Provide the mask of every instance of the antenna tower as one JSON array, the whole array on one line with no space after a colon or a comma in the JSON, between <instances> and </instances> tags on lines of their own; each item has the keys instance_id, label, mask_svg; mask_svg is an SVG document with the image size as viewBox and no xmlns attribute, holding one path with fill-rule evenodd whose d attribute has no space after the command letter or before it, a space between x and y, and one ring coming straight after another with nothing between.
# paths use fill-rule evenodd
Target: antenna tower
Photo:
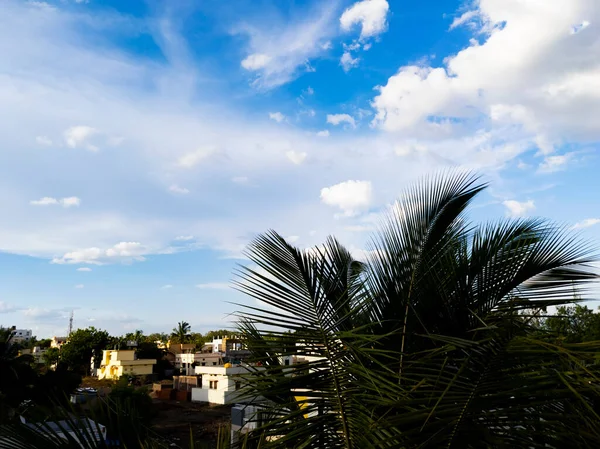
<instances>
[{"instance_id":1,"label":"antenna tower","mask_svg":"<svg viewBox=\"0 0 600 449\"><path fill-rule=\"evenodd\" d=\"M68 337L70 337L71 334L73 329L73 321L74 311L72 311L70 316L69 323L68 333Z\"/></svg>"}]
</instances>

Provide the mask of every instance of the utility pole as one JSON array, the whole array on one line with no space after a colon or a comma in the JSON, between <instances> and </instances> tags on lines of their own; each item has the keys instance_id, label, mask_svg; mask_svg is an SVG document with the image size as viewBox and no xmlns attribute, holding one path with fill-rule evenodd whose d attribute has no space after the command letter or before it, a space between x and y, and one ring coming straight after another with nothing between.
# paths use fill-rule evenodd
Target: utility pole
<instances>
[{"instance_id":1,"label":"utility pole","mask_svg":"<svg viewBox=\"0 0 600 449\"><path fill-rule=\"evenodd\" d=\"M74 311L72 310L69 321L68 336L69 338L71 334L73 329L73 323Z\"/></svg>"}]
</instances>

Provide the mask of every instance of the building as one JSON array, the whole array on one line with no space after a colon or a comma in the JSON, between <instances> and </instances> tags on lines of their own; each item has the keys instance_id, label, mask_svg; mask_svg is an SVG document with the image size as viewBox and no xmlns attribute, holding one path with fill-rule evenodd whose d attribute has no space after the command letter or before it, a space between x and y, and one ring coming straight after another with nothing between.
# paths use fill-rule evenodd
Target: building
<instances>
[{"instance_id":1,"label":"building","mask_svg":"<svg viewBox=\"0 0 600 449\"><path fill-rule=\"evenodd\" d=\"M122 376L149 375L153 374L153 365L158 362L154 359L137 359L134 350L103 350L102 359L100 366L97 370L98 379L117 379Z\"/></svg>"},{"instance_id":2,"label":"building","mask_svg":"<svg viewBox=\"0 0 600 449\"><path fill-rule=\"evenodd\" d=\"M21 355L31 355L33 358L36 364L44 364L45 362L43 355L46 353L47 349L44 349L38 346L36 346L32 349L23 349L18 353Z\"/></svg>"},{"instance_id":3,"label":"building","mask_svg":"<svg viewBox=\"0 0 600 449\"><path fill-rule=\"evenodd\" d=\"M77 447L69 443L75 442L81 449L87 448L104 446L107 436L107 430L105 426L88 418L78 419L72 419L55 422L46 421L41 423L29 423L21 416L21 423L33 431L38 433L45 437L50 439L59 444L58 440L64 440L66 445L68 441L69 447ZM0 447L13 447L14 441L9 441L8 437L0 437Z\"/></svg>"},{"instance_id":4,"label":"building","mask_svg":"<svg viewBox=\"0 0 600 449\"><path fill-rule=\"evenodd\" d=\"M21 329L17 329L13 326L11 329L11 343L26 344L31 340L32 336L32 330Z\"/></svg>"},{"instance_id":5,"label":"building","mask_svg":"<svg viewBox=\"0 0 600 449\"><path fill-rule=\"evenodd\" d=\"M224 365L214 366L195 366L195 374L202 377L201 388L192 388L192 401L197 402L207 402L213 404L229 404L241 401L239 396L242 383L242 375L248 372L248 367L240 365L232 365L228 363Z\"/></svg>"},{"instance_id":6,"label":"building","mask_svg":"<svg viewBox=\"0 0 600 449\"><path fill-rule=\"evenodd\" d=\"M51 341L50 346L50 347L59 349L63 346L62 345L66 343L68 339L68 337L60 337L54 336Z\"/></svg>"}]
</instances>

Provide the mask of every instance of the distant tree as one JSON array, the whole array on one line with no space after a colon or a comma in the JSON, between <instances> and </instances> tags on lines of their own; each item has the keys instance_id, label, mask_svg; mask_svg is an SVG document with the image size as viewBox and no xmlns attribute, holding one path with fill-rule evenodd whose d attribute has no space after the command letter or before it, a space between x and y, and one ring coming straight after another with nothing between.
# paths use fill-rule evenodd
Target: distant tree
<instances>
[{"instance_id":1,"label":"distant tree","mask_svg":"<svg viewBox=\"0 0 600 449\"><path fill-rule=\"evenodd\" d=\"M149 342L155 342L159 341L163 343L165 343L168 341L169 337L166 333L152 333L145 337L145 340Z\"/></svg>"},{"instance_id":2,"label":"distant tree","mask_svg":"<svg viewBox=\"0 0 600 449\"><path fill-rule=\"evenodd\" d=\"M197 350L201 349L204 346L206 339L201 333L194 332L190 334L190 342L195 344Z\"/></svg>"},{"instance_id":3,"label":"distant tree","mask_svg":"<svg viewBox=\"0 0 600 449\"><path fill-rule=\"evenodd\" d=\"M78 329L71 334L68 340L61 349L61 361L67 365L70 370L83 374L89 374L92 355L94 358L94 364L99 364L101 358L102 350L107 348L113 340L106 331L95 329L93 326L86 329Z\"/></svg>"},{"instance_id":4,"label":"distant tree","mask_svg":"<svg viewBox=\"0 0 600 449\"><path fill-rule=\"evenodd\" d=\"M158 347L156 343L152 342L140 342L137 347L136 354L138 359L154 359L158 361L162 359L165 354L165 350Z\"/></svg>"},{"instance_id":5,"label":"distant tree","mask_svg":"<svg viewBox=\"0 0 600 449\"><path fill-rule=\"evenodd\" d=\"M42 339L37 342L37 346L38 346L43 349L48 348L50 348L52 340L50 339Z\"/></svg>"},{"instance_id":6,"label":"distant tree","mask_svg":"<svg viewBox=\"0 0 600 449\"><path fill-rule=\"evenodd\" d=\"M42 357L47 368L48 368L54 365L59 364L58 363L60 356L60 350L57 348L48 348L44 354L43 353Z\"/></svg>"},{"instance_id":7,"label":"distant tree","mask_svg":"<svg viewBox=\"0 0 600 449\"><path fill-rule=\"evenodd\" d=\"M191 328L190 323L183 321L178 323L177 327L173 329L171 337L173 342L178 343L185 343L189 342L190 338L190 334Z\"/></svg>"},{"instance_id":8,"label":"distant tree","mask_svg":"<svg viewBox=\"0 0 600 449\"><path fill-rule=\"evenodd\" d=\"M596 313L591 309L586 306L577 304L573 306L561 306L557 308L556 314L547 317L543 327L552 334L557 335L563 339L566 343L579 343L600 340L600 314Z\"/></svg>"}]
</instances>

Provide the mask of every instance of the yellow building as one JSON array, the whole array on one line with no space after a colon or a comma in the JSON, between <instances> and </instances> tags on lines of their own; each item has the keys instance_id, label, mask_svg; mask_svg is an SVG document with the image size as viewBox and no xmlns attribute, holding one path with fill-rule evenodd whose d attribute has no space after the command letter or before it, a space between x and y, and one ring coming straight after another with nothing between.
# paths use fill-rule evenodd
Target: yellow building
<instances>
[{"instance_id":1,"label":"yellow building","mask_svg":"<svg viewBox=\"0 0 600 449\"><path fill-rule=\"evenodd\" d=\"M97 371L98 379L117 379L122 376L147 375L152 374L153 370L153 365L158 362L153 359L137 359L134 350L104 350L100 367Z\"/></svg>"}]
</instances>

